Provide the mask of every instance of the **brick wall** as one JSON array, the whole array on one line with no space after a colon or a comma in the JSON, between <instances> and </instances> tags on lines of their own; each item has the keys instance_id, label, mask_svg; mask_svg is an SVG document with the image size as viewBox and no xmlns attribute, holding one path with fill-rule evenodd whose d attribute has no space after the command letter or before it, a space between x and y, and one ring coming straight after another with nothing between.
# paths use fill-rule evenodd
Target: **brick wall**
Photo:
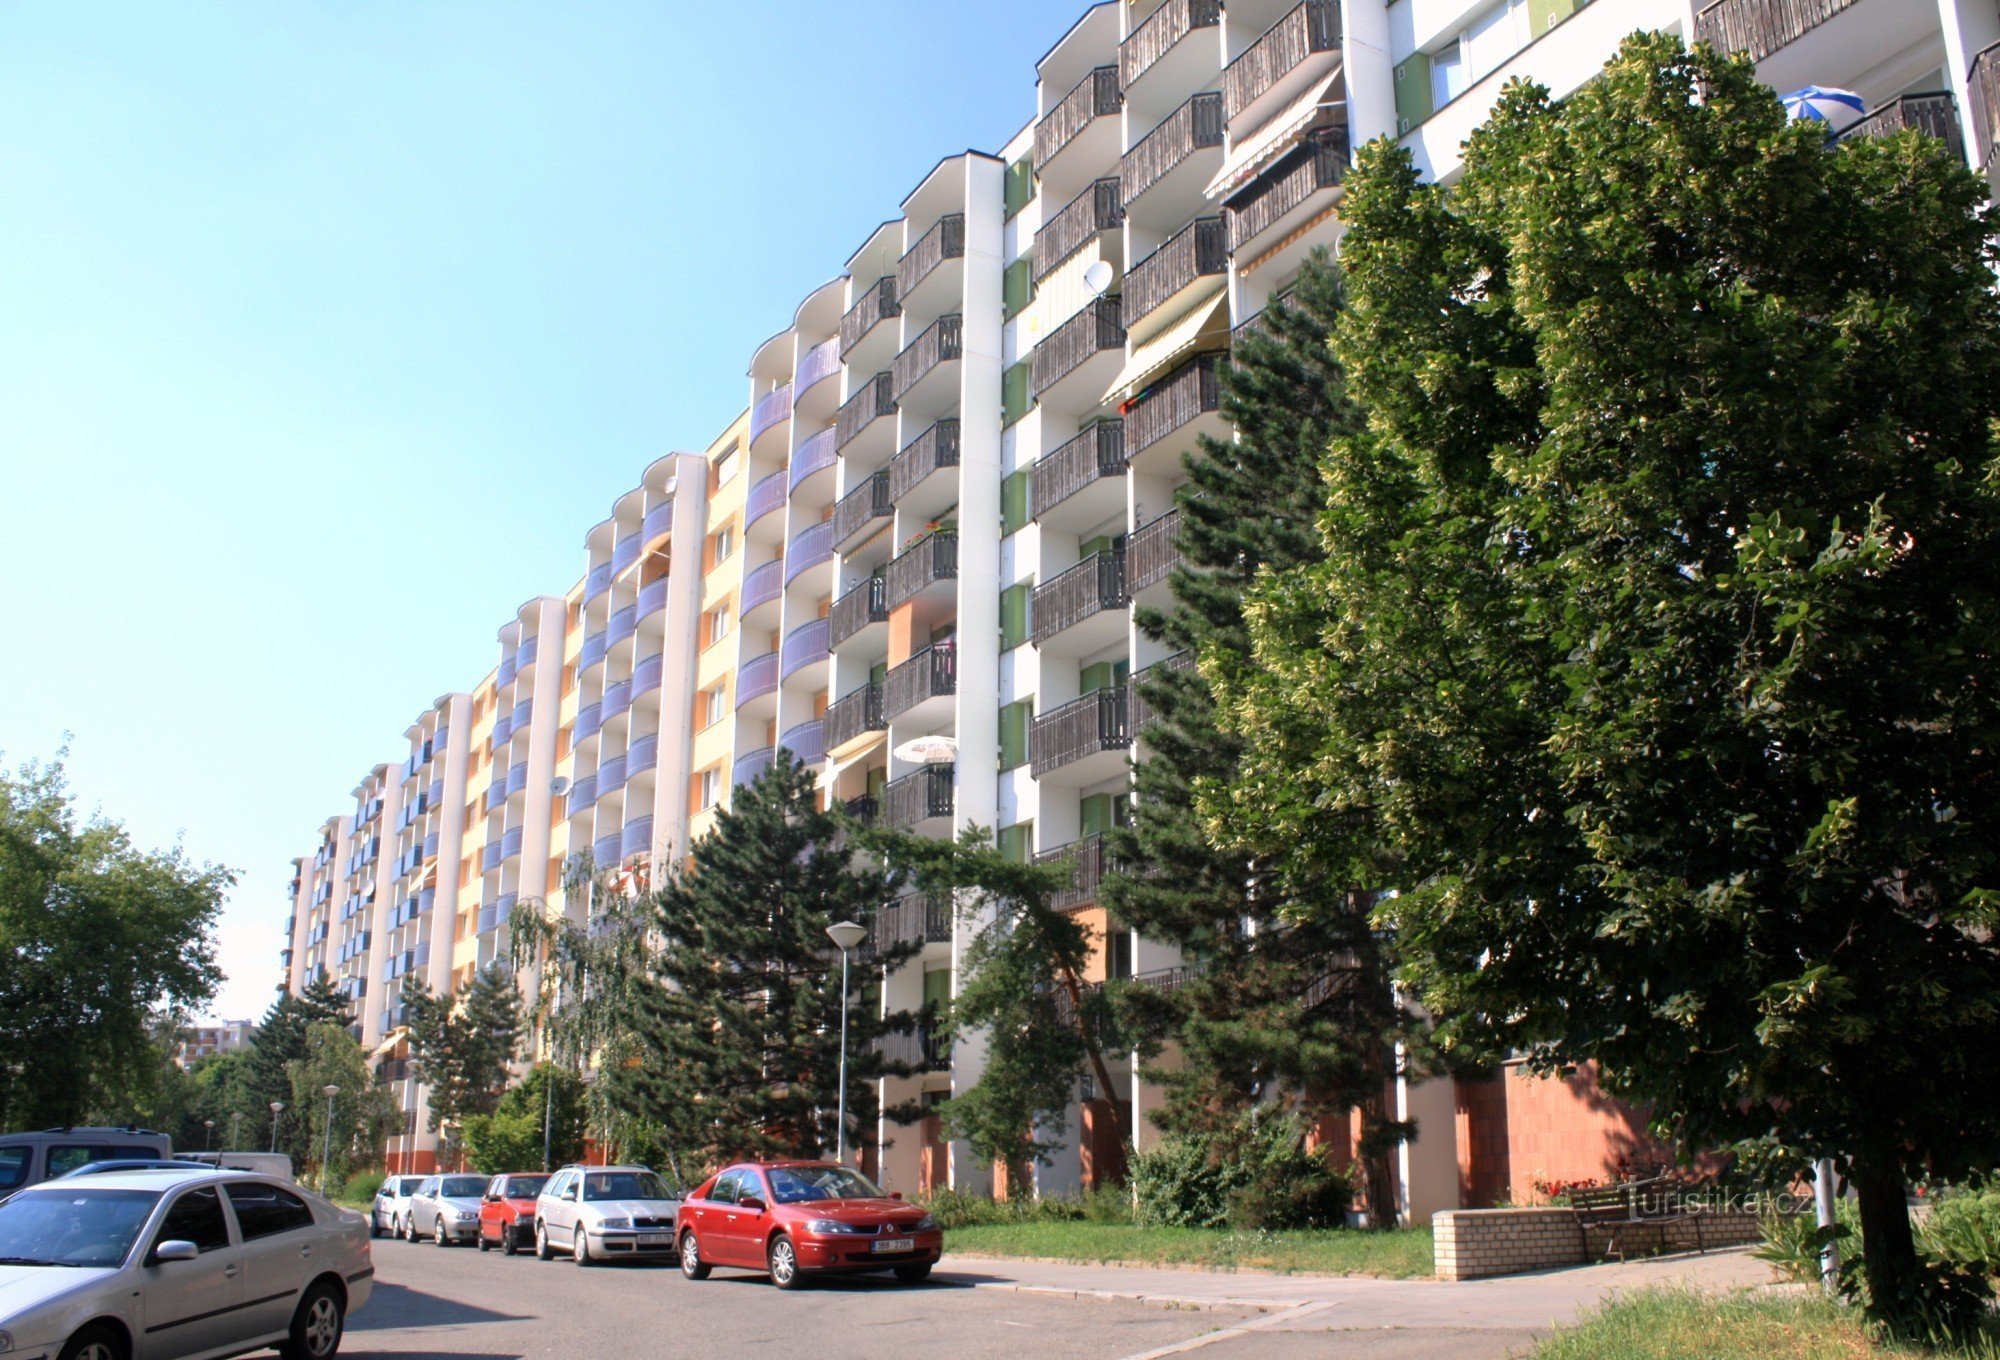
<instances>
[{"instance_id":1,"label":"brick wall","mask_svg":"<svg viewBox=\"0 0 2000 1360\"><path fill-rule=\"evenodd\" d=\"M1523 1206L1540 1200L1535 1181L1616 1181L1626 1175L1676 1163L1676 1149L1647 1131L1648 1110L1606 1094L1588 1066L1565 1078L1538 1078L1519 1062L1507 1064L1493 1079L1456 1081L1454 1095L1461 1203L1474 1208L1505 1202Z\"/></svg>"},{"instance_id":2,"label":"brick wall","mask_svg":"<svg viewBox=\"0 0 2000 1360\"><path fill-rule=\"evenodd\" d=\"M1459 1281L1576 1265L1617 1256L1629 1258L1659 1253L1738 1245L1759 1239L1758 1216L1745 1210L1716 1211L1695 1219L1593 1227L1586 1236L1575 1215L1565 1207L1444 1211L1433 1218L1435 1271L1441 1279Z\"/></svg>"}]
</instances>

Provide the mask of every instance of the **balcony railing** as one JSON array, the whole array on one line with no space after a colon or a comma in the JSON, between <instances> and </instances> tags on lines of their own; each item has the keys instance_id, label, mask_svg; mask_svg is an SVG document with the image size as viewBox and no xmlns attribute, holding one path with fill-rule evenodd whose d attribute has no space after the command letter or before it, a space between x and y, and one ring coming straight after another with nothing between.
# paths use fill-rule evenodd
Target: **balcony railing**
<instances>
[{"instance_id":1,"label":"balcony railing","mask_svg":"<svg viewBox=\"0 0 2000 1360\"><path fill-rule=\"evenodd\" d=\"M753 442L763 434L790 417L792 406L792 386L788 383L767 393L753 405L750 424L750 437Z\"/></svg>"},{"instance_id":2,"label":"balcony railing","mask_svg":"<svg viewBox=\"0 0 2000 1360\"><path fill-rule=\"evenodd\" d=\"M948 1041L931 1029L921 1027L915 1031L907 1033L890 1032L879 1035L874 1042L877 1051L887 1063L924 1071L947 1071L950 1065L950 1047Z\"/></svg>"},{"instance_id":3,"label":"balcony railing","mask_svg":"<svg viewBox=\"0 0 2000 1360\"><path fill-rule=\"evenodd\" d=\"M622 829L620 837L620 856L626 858L650 852L652 847L653 821L652 816L642 816L627 823Z\"/></svg>"},{"instance_id":4,"label":"balcony railing","mask_svg":"<svg viewBox=\"0 0 2000 1360\"><path fill-rule=\"evenodd\" d=\"M1964 144L1954 99L1949 93L1907 94L1874 110L1863 120L1841 134L1842 139L1890 136L1905 130L1914 130L1938 139L1946 145L1954 160L1964 161Z\"/></svg>"},{"instance_id":5,"label":"balcony railing","mask_svg":"<svg viewBox=\"0 0 2000 1360\"><path fill-rule=\"evenodd\" d=\"M900 315L895 276L889 275L881 278L860 293L855 303L842 317L840 328L840 346L843 359L881 322Z\"/></svg>"},{"instance_id":6,"label":"balcony railing","mask_svg":"<svg viewBox=\"0 0 2000 1360\"><path fill-rule=\"evenodd\" d=\"M574 783L569 795L569 807L573 813L588 812L597 800L597 778L593 773L578 778Z\"/></svg>"},{"instance_id":7,"label":"balcony railing","mask_svg":"<svg viewBox=\"0 0 2000 1360\"><path fill-rule=\"evenodd\" d=\"M823 520L810 525L794 536L787 549L785 577L788 584L806 571L831 560L833 528L831 520Z\"/></svg>"},{"instance_id":8,"label":"balcony railing","mask_svg":"<svg viewBox=\"0 0 2000 1360\"><path fill-rule=\"evenodd\" d=\"M608 560L590 569L586 577L584 596L584 603L588 604L609 590L613 575L612 566Z\"/></svg>"},{"instance_id":9,"label":"balcony railing","mask_svg":"<svg viewBox=\"0 0 2000 1360\"><path fill-rule=\"evenodd\" d=\"M829 749L837 750L867 733L884 730L886 725L883 707L883 687L879 684L870 682L828 705L825 721L825 739Z\"/></svg>"},{"instance_id":10,"label":"balcony railing","mask_svg":"<svg viewBox=\"0 0 2000 1360\"><path fill-rule=\"evenodd\" d=\"M782 510L785 504L787 489L787 473L781 469L768 475L752 486L746 498L745 527L753 525L768 515Z\"/></svg>"},{"instance_id":11,"label":"balcony railing","mask_svg":"<svg viewBox=\"0 0 2000 1360\"><path fill-rule=\"evenodd\" d=\"M1045 223L1036 236L1034 244L1034 278L1039 282L1100 234L1118 229L1124 223L1124 200L1121 182L1117 177L1105 177L1095 181Z\"/></svg>"},{"instance_id":12,"label":"balcony railing","mask_svg":"<svg viewBox=\"0 0 2000 1360\"><path fill-rule=\"evenodd\" d=\"M813 474L834 467L837 452L835 431L829 428L817 432L798 446L792 457L789 476L789 487L794 491Z\"/></svg>"},{"instance_id":13,"label":"balcony railing","mask_svg":"<svg viewBox=\"0 0 2000 1360\"><path fill-rule=\"evenodd\" d=\"M1106 854L1103 835L1093 835L1035 855L1037 864L1050 864L1068 860L1074 863L1074 876L1070 887L1055 893L1050 904L1060 909L1071 909L1095 902L1109 861Z\"/></svg>"},{"instance_id":14,"label":"balcony railing","mask_svg":"<svg viewBox=\"0 0 2000 1360\"><path fill-rule=\"evenodd\" d=\"M1341 16L1338 0L1308 0L1287 14L1229 65L1224 72L1224 91L1227 113L1232 119L1314 54L1339 50L1341 43Z\"/></svg>"},{"instance_id":15,"label":"balcony railing","mask_svg":"<svg viewBox=\"0 0 2000 1360\"><path fill-rule=\"evenodd\" d=\"M1328 129L1309 138L1278 161L1226 206L1229 251L1238 251L1319 192L1340 186L1350 165L1346 133L1339 129Z\"/></svg>"},{"instance_id":16,"label":"balcony railing","mask_svg":"<svg viewBox=\"0 0 2000 1360\"><path fill-rule=\"evenodd\" d=\"M893 379L890 373L882 372L867 380L837 411L835 424L837 449L844 449L878 419L895 415L897 408L893 393Z\"/></svg>"},{"instance_id":17,"label":"balcony railing","mask_svg":"<svg viewBox=\"0 0 2000 1360\"><path fill-rule=\"evenodd\" d=\"M603 760L597 771L598 785L600 797L622 790L627 778L627 757L622 754Z\"/></svg>"},{"instance_id":18,"label":"balcony railing","mask_svg":"<svg viewBox=\"0 0 2000 1360\"><path fill-rule=\"evenodd\" d=\"M659 577L641 586L637 599L637 611L640 617L647 618L664 610L667 602L669 580L665 577Z\"/></svg>"},{"instance_id":19,"label":"balcony railing","mask_svg":"<svg viewBox=\"0 0 2000 1360\"><path fill-rule=\"evenodd\" d=\"M1225 224L1221 217L1204 217L1191 222L1128 271L1124 283L1125 317L1133 324L1157 311L1202 277L1223 275L1227 271L1228 253Z\"/></svg>"},{"instance_id":20,"label":"balcony railing","mask_svg":"<svg viewBox=\"0 0 2000 1360\"><path fill-rule=\"evenodd\" d=\"M608 630L609 644L614 645L633 636L636 632L638 616L636 601L613 612L608 619ZM517 727L521 725L523 717L518 707L515 712L515 719Z\"/></svg>"},{"instance_id":21,"label":"balcony railing","mask_svg":"<svg viewBox=\"0 0 2000 1360\"><path fill-rule=\"evenodd\" d=\"M864 827L874 826L879 814L879 803L873 796L864 795L846 800L843 805L846 815Z\"/></svg>"},{"instance_id":22,"label":"balcony railing","mask_svg":"<svg viewBox=\"0 0 2000 1360\"><path fill-rule=\"evenodd\" d=\"M634 777L657 767L659 740L657 733L634 740L626 755L626 776L628 781Z\"/></svg>"},{"instance_id":23,"label":"balcony railing","mask_svg":"<svg viewBox=\"0 0 2000 1360\"><path fill-rule=\"evenodd\" d=\"M1062 502L1105 477L1122 476L1126 470L1123 423L1115 420L1102 420L1084 429L1081 433L1039 460L1033 467L1031 486L1031 513L1037 519Z\"/></svg>"},{"instance_id":24,"label":"balcony railing","mask_svg":"<svg viewBox=\"0 0 2000 1360\"><path fill-rule=\"evenodd\" d=\"M1192 652L1181 652L1155 663L1132 676L1129 682L1131 697L1129 705L1130 731L1136 736L1157 719L1157 715L1144 696L1145 687L1166 672L1192 670L1196 663Z\"/></svg>"},{"instance_id":25,"label":"balcony railing","mask_svg":"<svg viewBox=\"0 0 2000 1360\"><path fill-rule=\"evenodd\" d=\"M892 397L899 404L914 386L941 364L959 359L962 353L962 316L955 313L941 316L896 356L892 364Z\"/></svg>"},{"instance_id":26,"label":"balcony railing","mask_svg":"<svg viewBox=\"0 0 2000 1360\"><path fill-rule=\"evenodd\" d=\"M953 912L950 897L914 894L904 895L882 907L873 920L869 944L876 952L885 952L906 944L945 943L952 939Z\"/></svg>"},{"instance_id":27,"label":"balcony railing","mask_svg":"<svg viewBox=\"0 0 2000 1360\"><path fill-rule=\"evenodd\" d=\"M603 692L602 705L603 720L607 723L629 710L632 696L630 679L609 683Z\"/></svg>"},{"instance_id":28,"label":"balcony railing","mask_svg":"<svg viewBox=\"0 0 2000 1360\"><path fill-rule=\"evenodd\" d=\"M1127 90L1173 48L1195 30L1214 26L1220 22L1223 0L1167 0L1119 45L1120 85Z\"/></svg>"},{"instance_id":29,"label":"balcony railing","mask_svg":"<svg viewBox=\"0 0 2000 1360\"><path fill-rule=\"evenodd\" d=\"M825 729L823 720L815 719L795 726L785 732L780 739L780 745L791 753L795 760L807 766L815 766L824 761L826 752Z\"/></svg>"},{"instance_id":30,"label":"balcony railing","mask_svg":"<svg viewBox=\"0 0 2000 1360\"><path fill-rule=\"evenodd\" d=\"M836 503L833 520L835 547L844 550L865 532L889 518L893 512L893 500L890 490L890 479L887 471L879 471L868 477Z\"/></svg>"},{"instance_id":31,"label":"balcony railing","mask_svg":"<svg viewBox=\"0 0 2000 1360\"><path fill-rule=\"evenodd\" d=\"M946 418L933 424L896 455L890 466L890 499L898 502L938 470L958 467L960 448L960 421Z\"/></svg>"},{"instance_id":32,"label":"balcony railing","mask_svg":"<svg viewBox=\"0 0 2000 1360\"><path fill-rule=\"evenodd\" d=\"M1038 777L1087 757L1109 751L1129 749L1132 737L1128 719L1128 696L1123 684L1097 690L1035 719L1030 731L1030 757L1032 773Z\"/></svg>"},{"instance_id":33,"label":"balcony railing","mask_svg":"<svg viewBox=\"0 0 2000 1360\"><path fill-rule=\"evenodd\" d=\"M941 581L957 579L957 536L955 530L939 530L928 535L889 563L885 574L887 607L893 609L914 598L928 587Z\"/></svg>"},{"instance_id":34,"label":"balcony railing","mask_svg":"<svg viewBox=\"0 0 2000 1360\"><path fill-rule=\"evenodd\" d=\"M829 646L835 649L871 624L885 622L888 616L885 579L881 577L871 577L835 600L829 612Z\"/></svg>"},{"instance_id":35,"label":"balcony railing","mask_svg":"<svg viewBox=\"0 0 2000 1360\"><path fill-rule=\"evenodd\" d=\"M783 590L783 560L773 560L758 567L745 577L741 590L741 603L739 607L739 618L753 610L781 597Z\"/></svg>"},{"instance_id":36,"label":"balcony railing","mask_svg":"<svg viewBox=\"0 0 2000 1360\"><path fill-rule=\"evenodd\" d=\"M1042 393L1098 354L1111 350L1122 350L1127 336L1121 321L1121 299L1114 296L1095 299L1061 325L1033 350L1029 384L1038 401Z\"/></svg>"},{"instance_id":37,"label":"balcony railing","mask_svg":"<svg viewBox=\"0 0 2000 1360\"><path fill-rule=\"evenodd\" d=\"M1120 164L1121 190L1128 210L1132 203L1199 150L1222 146L1225 121L1221 92L1203 92L1192 97L1125 154Z\"/></svg>"},{"instance_id":38,"label":"balcony railing","mask_svg":"<svg viewBox=\"0 0 2000 1360\"><path fill-rule=\"evenodd\" d=\"M931 273L947 261L962 257L965 250L965 219L963 214L950 214L941 218L902 256L897 265L896 286L898 298L908 299Z\"/></svg>"},{"instance_id":39,"label":"balcony railing","mask_svg":"<svg viewBox=\"0 0 2000 1360\"><path fill-rule=\"evenodd\" d=\"M1123 608L1130 601L1125 587L1125 556L1122 548L1096 553L1042 585L1036 587L1032 594L1033 640L1039 646L1071 627L1106 610Z\"/></svg>"},{"instance_id":40,"label":"balcony railing","mask_svg":"<svg viewBox=\"0 0 2000 1360\"><path fill-rule=\"evenodd\" d=\"M884 718L891 721L928 699L952 696L956 689L955 646L949 639L921 649L904 662L888 670L883 685L882 709Z\"/></svg>"},{"instance_id":41,"label":"balcony railing","mask_svg":"<svg viewBox=\"0 0 2000 1360\"><path fill-rule=\"evenodd\" d=\"M1182 561L1182 555L1177 541L1181 512L1176 508L1157 517L1132 533L1127 545L1127 565L1130 591L1135 594L1168 579L1171 569Z\"/></svg>"},{"instance_id":42,"label":"balcony railing","mask_svg":"<svg viewBox=\"0 0 2000 1360\"><path fill-rule=\"evenodd\" d=\"M621 840L618 833L613 832L594 841L592 845L592 857L599 866L614 866L620 861Z\"/></svg>"},{"instance_id":43,"label":"balcony railing","mask_svg":"<svg viewBox=\"0 0 2000 1360\"><path fill-rule=\"evenodd\" d=\"M1188 425L1202 415L1219 410L1220 390L1218 370L1219 355L1203 354L1194 357L1156 385L1124 416L1127 456L1133 456Z\"/></svg>"},{"instance_id":44,"label":"balcony railing","mask_svg":"<svg viewBox=\"0 0 2000 1360\"><path fill-rule=\"evenodd\" d=\"M647 511L642 522L642 531L646 539L657 538L670 530L675 502L670 499L654 505Z\"/></svg>"},{"instance_id":45,"label":"balcony railing","mask_svg":"<svg viewBox=\"0 0 2000 1360\"><path fill-rule=\"evenodd\" d=\"M907 829L927 820L952 817L954 806L954 769L948 765L931 765L889 783L883 788L881 816L882 825L891 830Z\"/></svg>"},{"instance_id":46,"label":"balcony railing","mask_svg":"<svg viewBox=\"0 0 2000 1360\"><path fill-rule=\"evenodd\" d=\"M1968 86L1969 100L1968 115L1972 123L1981 164L1990 166L2000 145L2000 44L1996 44L1981 51L1971 64Z\"/></svg>"},{"instance_id":47,"label":"balcony railing","mask_svg":"<svg viewBox=\"0 0 2000 1360\"><path fill-rule=\"evenodd\" d=\"M781 678L787 679L806 667L823 662L828 658L828 619L823 617L810 621L791 631L781 643Z\"/></svg>"},{"instance_id":48,"label":"balcony railing","mask_svg":"<svg viewBox=\"0 0 2000 1360\"><path fill-rule=\"evenodd\" d=\"M732 785L739 786L753 783L770 768L774 760L774 748L765 747L752 751L737 759L732 768Z\"/></svg>"},{"instance_id":49,"label":"balcony railing","mask_svg":"<svg viewBox=\"0 0 2000 1360\"><path fill-rule=\"evenodd\" d=\"M744 663L739 670L736 701L739 708L752 701L775 692L778 684L778 655L775 651L764 654Z\"/></svg>"},{"instance_id":50,"label":"balcony railing","mask_svg":"<svg viewBox=\"0 0 2000 1360\"><path fill-rule=\"evenodd\" d=\"M1725 53L1746 52L1752 61L1760 61L1842 11L1851 7L1858 0L1717 0L1696 14L1696 39L1710 43Z\"/></svg>"},{"instance_id":51,"label":"balcony railing","mask_svg":"<svg viewBox=\"0 0 2000 1360\"><path fill-rule=\"evenodd\" d=\"M837 339L830 339L815 346L800 360L794 378L793 389L796 394L802 395L811 387L837 373L840 366Z\"/></svg>"},{"instance_id":52,"label":"balcony railing","mask_svg":"<svg viewBox=\"0 0 2000 1360\"><path fill-rule=\"evenodd\" d=\"M615 543L612 559L614 574L622 572L639 559L643 546L643 538L641 533L634 533Z\"/></svg>"},{"instance_id":53,"label":"balcony railing","mask_svg":"<svg viewBox=\"0 0 2000 1360\"><path fill-rule=\"evenodd\" d=\"M1106 65L1092 70L1037 123L1034 136L1033 163L1037 173L1096 119L1118 113L1123 102L1118 69L1115 65Z\"/></svg>"}]
</instances>

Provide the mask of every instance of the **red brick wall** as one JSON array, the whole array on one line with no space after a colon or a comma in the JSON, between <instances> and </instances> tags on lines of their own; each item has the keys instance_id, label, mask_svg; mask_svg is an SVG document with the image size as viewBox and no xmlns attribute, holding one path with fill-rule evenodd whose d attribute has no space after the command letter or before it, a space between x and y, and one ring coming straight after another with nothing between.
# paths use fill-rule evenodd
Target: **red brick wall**
<instances>
[{"instance_id":1,"label":"red brick wall","mask_svg":"<svg viewBox=\"0 0 2000 1360\"><path fill-rule=\"evenodd\" d=\"M1459 1205L1469 1208L1489 1208L1511 1193L1508 1126L1507 1085L1502 1077L1479 1080L1454 1079L1455 1133L1459 1170Z\"/></svg>"},{"instance_id":2,"label":"red brick wall","mask_svg":"<svg viewBox=\"0 0 2000 1360\"><path fill-rule=\"evenodd\" d=\"M1515 1205L1537 1203L1534 1181L1616 1180L1627 1170L1639 1172L1676 1161L1674 1147L1653 1137L1646 1129L1647 1111L1603 1093L1590 1067L1562 1079L1534 1077L1523 1064L1509 1064L1504 1071L1508 1185Z\"/></svg>"}]
</instances>

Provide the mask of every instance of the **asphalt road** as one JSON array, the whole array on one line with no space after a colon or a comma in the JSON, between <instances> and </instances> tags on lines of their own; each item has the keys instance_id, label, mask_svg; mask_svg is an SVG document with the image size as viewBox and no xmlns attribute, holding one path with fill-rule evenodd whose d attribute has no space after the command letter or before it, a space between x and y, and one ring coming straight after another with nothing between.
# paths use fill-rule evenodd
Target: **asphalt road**
<instances>
[{"instance_id":1,"label":"asphalt road","mask_svg":"<svg viewBox=\"0 0 2000 1360\"><path fill-rule=\"evenodd\" d=\"M608 1360L613 1357L810 1357L814 1360L884 1360L888 1356L935 1354L958 1360L1118 1360L1168 1348L1261 1316L1253 1309L1189 1309L1118 1300L1080 1299L973 1286L987 1279L977 1262L946 1264L921 1287L867 1277L822 1282L805 1291L780 1293L764 1277L720 1268L707 1282L688 1282L670 1265L607 1264L584 1269L563 1258L550 1262L384 1239L374 1243L377 1282L372 1298L351 1320L342 1355L388 1360L454 1356L460 1360Z\"/></svg>"}]
</instances>

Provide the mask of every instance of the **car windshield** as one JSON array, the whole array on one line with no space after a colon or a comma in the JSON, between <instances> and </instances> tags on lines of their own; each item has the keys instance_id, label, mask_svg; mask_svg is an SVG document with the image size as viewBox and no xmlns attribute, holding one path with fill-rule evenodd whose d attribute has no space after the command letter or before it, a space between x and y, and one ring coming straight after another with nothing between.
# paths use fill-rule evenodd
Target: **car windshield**
<instances>
[{"instance_id":1,"label":"car windshield","mask_svg":"<svg viewBox=\"0 0 2000 1360\"><path fill-rule=\"evenodd\" d=\"M583 1199L593 1201L637 1199L648 1200L670 1199L675 1197L660 1177L651 1171L620 1171L586 1174Z\"/></svg>"},{"instance_id":2,"label":"car windshield","mask_svg":"<svg viewBox=\"0 0 2000 1360\"><path fill-rule=\"evenodd\" d=\"M0 1205L0 1263L77 1267L118 1267L125 1259L161 1196L153 1190L67 1188L24 1192Z\"/></svg>"},{"instance_id":3,"label":"car windshield","mask_svg":"<svg viewBox=\"0 0 2000 1360\"><path fill-rule=\"evenodd\" d=\"M851 1170L838 1166L810 1166L806 1167L773 1167L765 1170L778 1203L798 1203L830 1200L883 1198L882 1191L866 1178Z\"/></svg>"},{"instance_id":4,"label":"car windshield","mask_svg":"<svg viewBox=\"0 0 2000 1360\"><path fill-rule=\"evenodd\" d=\"M442 1182L438 1193L439 1197L458 1198L479 1198L483 1196L486 1184L485 1178L467 1176L446 1177Z\"/></svg>"},{"instance_id":5,"label":"car windshield","mask_svg":"<svg viewBox=\"0 0 2000 1360\"><path fill-rule=\"evenodd\" d=\"M512 1198L534 1198L539 1196L550 1177L546 1176L516 1176L508 1179L505 1184L503 1193Z\"/></svg>"}]
</instances>

